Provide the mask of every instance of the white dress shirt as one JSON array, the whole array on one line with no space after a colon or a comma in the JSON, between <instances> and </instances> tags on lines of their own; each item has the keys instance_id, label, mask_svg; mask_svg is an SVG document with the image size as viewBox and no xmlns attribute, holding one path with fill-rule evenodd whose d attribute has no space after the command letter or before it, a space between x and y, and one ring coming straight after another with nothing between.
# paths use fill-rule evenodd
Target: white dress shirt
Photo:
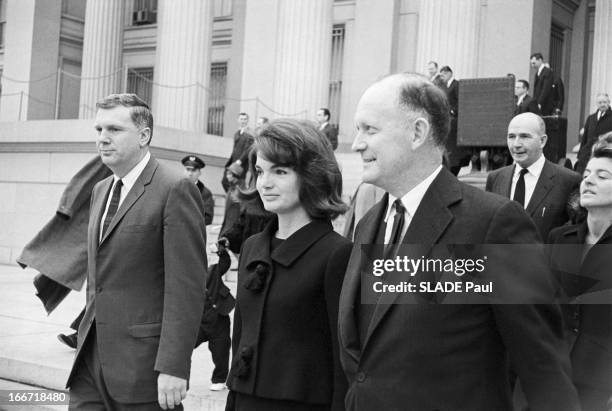
<instances>
[{"instance_id":1,"label":"white dress shirt","mask_svg":"<svg viewBox=\"0 0 612 411\"><path fill-rule=\"evenodd\" d=\"M425 194L434 180L442 169L442 166L438 166L434 172L402 197L401 201L406 210L405 221L400 238L403 238L408 228L412 218L416 212ZM390 194L385 218L386 228L384 241L387 245L391 236L393 224L393 219L396 215L396 211L393 204L397 198Z\"/></svg>"},{"instance_id":2,"label":"white dress shirt","mask_svg":"<svg viewBox=\"0 0 612 411\"><path fill-rule=\"evenodd\" d=\"M525 189L525 195L524 208L528 208L527 207L532 196L536 185L541 173L545 163L545 158L543 154L531 165L527 168L528 172L524 175ZM517 182L519 178L521 167L515 163L514 171L511 188L510 199L514 198L514 194Z\"/></svg>"},{"instance_id":3,"label":"white dress shirt","mask_svg":"<svg viewBox=\"0 0 612 411\"><path fill-rule=\"evenodd\" d=\"M123 184L120 195L118 210L129 192L144 169L152 156L150 154L147 150L146 156L121 179ZM101 218L99 234L99 240L102 240L102 229L110 204L112 197L112 193L118 180L120 179L117 175L113 175L114 180L106 203L105 210Z\"/></svg>"}]
</instances>

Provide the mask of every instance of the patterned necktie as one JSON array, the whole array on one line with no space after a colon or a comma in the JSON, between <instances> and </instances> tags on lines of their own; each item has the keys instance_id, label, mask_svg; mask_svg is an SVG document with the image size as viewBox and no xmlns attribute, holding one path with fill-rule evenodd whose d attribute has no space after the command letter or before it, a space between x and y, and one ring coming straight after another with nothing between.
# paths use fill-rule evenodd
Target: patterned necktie
<instances>
[{"instance_id":1,"label":"patterned necktie","mask_svg":"<svg viewBox=\"0 0 612 411\"><path fill-rule=\"evenodd\" d=\"M395 209L396 213L394 217L392 228L391 235L388 242L388 245L385 250L385 258L387 259L395 257L401 241L401 237L403 229L405 222L405 214L406 210L402 203L400 199L396 199L393 204Z\"/></svg>"},{"instance_id":2,"label":"patterned necktie","mask_svg":"<svg viewBox=\"0 0 612 411\"><path fill-rule=\"evenodd\" d=\"M519 173L519 178L516 184L513 200L519 202L524 208L525 198L525 184L524 175L529 171L525 168L522 168Z\"/></svg>"},{"instance_id":3,"label":"patterned necktie","mask_svg":"<svg viewBox=\"0 0 612 411\"><path fill-rule=\"evenodd\" d=\"M108 210L105 218L103 224L102 234L102 238L103 238L110 224L116 213L119 206L121 191L123 184L122 180L120 178L116 183L112 193L112 195Z\"/></svg>"}]
</instances>

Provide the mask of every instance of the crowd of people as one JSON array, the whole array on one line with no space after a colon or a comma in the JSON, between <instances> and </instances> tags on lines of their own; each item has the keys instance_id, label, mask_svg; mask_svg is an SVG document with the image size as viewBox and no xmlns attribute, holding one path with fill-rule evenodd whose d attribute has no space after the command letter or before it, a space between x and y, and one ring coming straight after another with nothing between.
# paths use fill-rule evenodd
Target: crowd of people
<instances>
[{"instance_id":1,"label":"crowd of people","mask_svg":"<svg viewBox=\"0 0 612 411\"><path fill-rule=\"evenodd\" d=\"M205 162L195 153L183 158L183 175L157 161L148 150L153 136L153 118L148 106L135 94L114 94L97 103L96 142L101 162L113 172L93 187L87 234L87 304L75 327L76 356L67 384L70 391L70 410L181 409L188 387L192 349L207 340L215 365L210 390L229 389L226 410L580 410L612 410L612 304L610 275L612 231L612 132L601 125L612 118L608 96L597 95L598 112L587 119L576 173L544 158L543 149L548 139L543 118L560 107L545 91L555 79L538 52L531 59L537 72L534 97L529 97L527 80L516 81L517 111L508 126L507 145L514 164L489 173L485 191L460 182L455 175L469 157L457 147L458 83L450 67L428 63L428 77L410 73L389 75L375 82L361 95L354 118L356 128L352 149L362 158L362 180L378 191L370 193L373 205L353 205L345 237L333 231L332 220L350 209L342 200L342 175L334 153L339 143L327 108L319 109L316 121L258 118L256 130L248 129L249 115L243 112L221 183L226 193L224 218L218 241L218 263L208 267L206 253L206 227L214 217L214 199L199 179ZM440 293L413 294L383 293L368 299L373 254L366 246L381 244L380 256L390 261L404 253L401 244L416 246L420 256L429 256L437 245L529 245L533 292L550 300L507 304L486 298L477 304L445 304ZM231 265L227 249L239 255L236 301L221 278ZM234 307L233 330L230 340L230 313Z\"/></svg>"}]
</instances>

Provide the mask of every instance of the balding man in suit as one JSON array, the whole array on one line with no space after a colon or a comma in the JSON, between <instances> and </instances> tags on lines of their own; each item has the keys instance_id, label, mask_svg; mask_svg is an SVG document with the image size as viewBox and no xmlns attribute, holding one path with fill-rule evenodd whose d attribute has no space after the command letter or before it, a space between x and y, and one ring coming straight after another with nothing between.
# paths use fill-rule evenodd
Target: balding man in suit
<instances>
[{"instance_id":1,"label":"balding man in suit","mask_svg":"<svg viewBox=\"0 0 612 411\"><path fill-rule=\"evenodd\" d=\"M554 304L437 304L435 298L416 304L411 294L389 292L381 294L372 302L362 298L373 290L367 288L369 255L363 250L363 245L384 243L386 259L394 259L396 244L415 245L419 250L418 257L427 258L436 244L532 244L538 241L537 229L519 204L462 183L440 164L449 128L450 111L444 93L424 77L416 74L397 74L385 78L368 88L358 103L355 119L357 130L352 148L362 156L364 181L382 188L388 193L359 222L355 231L355 244L349 261L340 299L339 320L340 358L349 382L346 404L347 410L433 410L508 411L512 409L508 372L510 358L524 384L531 409L557 411L578 409L577 396L569 375L569 359L563 343L563 331L560 308ZM535 253L530 265L538 269L529 282L547 295L553 295L555 291L545 265L543 254Z\"/></svg>"},{"instance_id":2,"label":"balding man in suit","mask_svg":"<svg viewBox=\"0 0 612 411\"><path fill-rule=\"evenodd\" d=\"M523 206L538 228L542 240L546 240L551 230L564 224L569 220L566 205L572 192L578 188L581 179L579 174L551 162L544 157L543 149L547 141L545 123L541 117L532 113L523 113L513 118L508 126L507 145L515 163L492 172L487 176L486 191L493 192L517 201Z\"/></svg>"}]
</instances>

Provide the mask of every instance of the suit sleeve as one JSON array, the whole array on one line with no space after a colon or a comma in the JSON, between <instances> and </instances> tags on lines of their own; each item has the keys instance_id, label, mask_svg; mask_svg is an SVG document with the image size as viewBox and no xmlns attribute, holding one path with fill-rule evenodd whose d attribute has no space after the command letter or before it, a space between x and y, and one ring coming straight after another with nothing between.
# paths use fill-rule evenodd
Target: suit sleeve
<instances>
[{"instance_id":1,"label":"suit sleeve","mask_svg":"<svg viewBox=\"0 0 612 411\"><path fill-rule=\"evenodd\" d=\"M156 371L185 379L189 377L192 351L195 345L203 310L207 261L205 252L206 234L204 223L204 214L200 194L196 186L186 179L182 179L170 190L165 207L163 221L164 269L164 298L162 328L155 366Z\"/></svg>"},{"instance_id":2,"label":"suit sleeve","mask_svg":"<svg viewBox=\"0 0 612 411\"><path fill-rule=\"evenodd\" d=\"M338 130L330 125L329 128L329 139L331 143L333 150L336 150L338 146Z\"/></svg>"},{"instance_id":3,"label":"suit sleeve","mask_svg":"<svg viewBox=\"0 0 612 411\"><path fill-rule=\"evenodd\" d=\"M485 191L490 192L492 192L493 188L494 180L494 175L493 173L489 173L487 176Z\"/></svg>"},{"instance_id":4,"label":"suit sleeve","mask_svg":"<svg viewBox=\"0 0 612 411\"><path fill-rule=\"evenodd\" d=\"M348 242L343 244L330 255L325 274L325 296L332 340L333 352L334 380L334 386L331 410L344 410L344 398L348 389L348 382L342 368L339 357L338 317L339 305L339 298L346 269L352 249L352 243Z\"/></svg>"},{"instance_id":5,"label":"suit sleeve","mask_svg":"<svg viewBox=\"0 0 612 411\"><path fill-rule=\"evenodd\" d=\"M571 380L569 358L563 338L562 316L559 305L552 301L556 292L553 279L548 268L543 249L539 249L526 259L520 258L524 264L529 264L524 271L539 277L530 279L528 284L538 288L537 292L552 297L549 304L500 304L492 305L498 330L508 350L513 368L517 374L527 398L530 409L556 411L569 410L574 411L579 409L577 395ZM511 202L500 208L490 223L486 243L499 244L510 243L527 245L540 243L535 226L518 204ZM520 272L504 274L515 274L519 281L525 280L525 274Z\"/></svg>"},{"instance_id":6,"label":"suit sleeve","mask_svg":"<svg viewBox=\"0 0 612 411\"><path fill-rule=\"evenodd\" d=\"M552 89L553 83L553 76L551 70L544 70L542 73L542 82L543 82L540 95L538 97L537 101L543 108L545 103L549 98L549 97L552 92L553 88Z\"/></svg>"}]
</instances>

